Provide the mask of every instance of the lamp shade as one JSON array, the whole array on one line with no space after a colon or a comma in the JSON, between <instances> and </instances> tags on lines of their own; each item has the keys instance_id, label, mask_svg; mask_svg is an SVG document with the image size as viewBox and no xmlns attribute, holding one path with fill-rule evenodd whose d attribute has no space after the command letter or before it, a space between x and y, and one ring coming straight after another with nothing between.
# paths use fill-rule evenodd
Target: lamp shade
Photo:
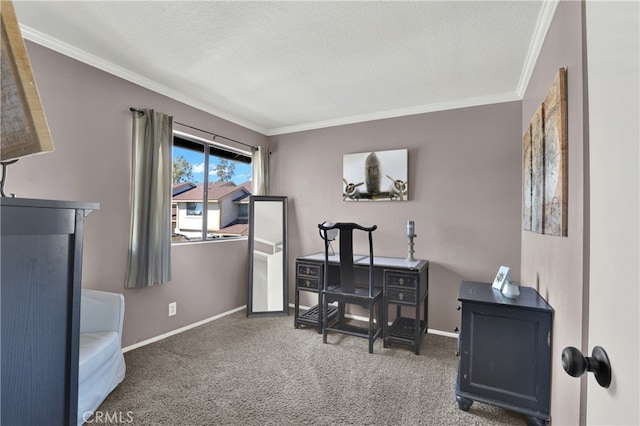
<instances>
[{"instance_id":1,"label":"lamp shade","mask_svg":"<svg viewBox=\"0 0 640 426\"><path fill-rule=\"evenodd\" d=\"M321 230L320 233L321 231L321 236L324 240L326 233L326 239L329 241L334 241L337 237L339 233L339 229L332 229L327 231ZM334 223L325 221L322 225L328 227L335 225Z\"/></svg>"}]
</instances>

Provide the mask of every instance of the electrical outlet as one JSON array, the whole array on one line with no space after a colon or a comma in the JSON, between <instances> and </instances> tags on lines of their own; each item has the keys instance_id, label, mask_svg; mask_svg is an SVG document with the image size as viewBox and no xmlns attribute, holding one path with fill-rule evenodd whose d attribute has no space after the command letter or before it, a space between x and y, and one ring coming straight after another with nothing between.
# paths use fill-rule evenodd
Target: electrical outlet
<instances>
[{"instance_id":1,"label":"electrical outlet","mask_svg":"<svg viewBox=\"0 0 640 426\"><path fill-rule=\"evenodd\" d=\"M169 303L168 316L172 316L176 315L177 306L177 302L171 302L173 303Z\"/></svg>"}]
</instances>

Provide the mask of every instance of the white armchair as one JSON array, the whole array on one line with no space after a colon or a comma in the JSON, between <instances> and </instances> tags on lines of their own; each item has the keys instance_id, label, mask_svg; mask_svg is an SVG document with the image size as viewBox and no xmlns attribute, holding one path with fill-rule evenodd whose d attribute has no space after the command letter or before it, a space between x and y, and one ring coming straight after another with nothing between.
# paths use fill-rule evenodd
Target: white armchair
<instances>
[{"instance_id":1,"label":"white armchair","mask_svg":"<svg viewBox=\"0 0 640 426\"><path fill-rule=\"evenodd\" d=\"M78 403L78 426L82 425L93 413L97 409L107 396L125 378L125 363L121 347L121 343L124 313L124 298L122 294L111 293L95 290L83 289L81 295L80 345L79 356Z\"/></svg>"}]
</instances>

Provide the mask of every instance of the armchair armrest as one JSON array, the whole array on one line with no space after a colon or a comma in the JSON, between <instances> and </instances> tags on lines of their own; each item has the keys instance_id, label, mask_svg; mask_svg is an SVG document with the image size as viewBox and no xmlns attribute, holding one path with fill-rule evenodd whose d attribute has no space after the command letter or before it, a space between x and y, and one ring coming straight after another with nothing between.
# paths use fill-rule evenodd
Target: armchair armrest
<instances>
[{"instance_id":1,"label":"armchair armrest","mask_svg":"<svg viewBox=\"0 0 640 426\"><path fill-rule=\"evenodd\" d=\"M80 332L116 331L121 337L122 332L124 313L124 297L122 294L86 289L82 289L81 296L81 307Z\"/></svg>"}]
</instances>

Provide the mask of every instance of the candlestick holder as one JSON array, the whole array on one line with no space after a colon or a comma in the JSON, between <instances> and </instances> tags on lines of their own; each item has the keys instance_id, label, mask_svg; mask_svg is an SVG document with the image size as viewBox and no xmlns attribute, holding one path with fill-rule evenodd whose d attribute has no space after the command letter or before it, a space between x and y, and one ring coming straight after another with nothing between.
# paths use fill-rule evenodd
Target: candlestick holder
<instances>
[{"instance_id":1,"label":"candlestick holder","mask_svg":"<svg viewBox=\"0 0 640 426\"><path fill-rule=\"evenodd\" d=\"M415 234L409 234L408 236L407 234L408 242L408 252L407 257L405 260L408 262L415 262L416 260L414 257L414 238L418 236Z\"/></svg>"}]
</instances>

